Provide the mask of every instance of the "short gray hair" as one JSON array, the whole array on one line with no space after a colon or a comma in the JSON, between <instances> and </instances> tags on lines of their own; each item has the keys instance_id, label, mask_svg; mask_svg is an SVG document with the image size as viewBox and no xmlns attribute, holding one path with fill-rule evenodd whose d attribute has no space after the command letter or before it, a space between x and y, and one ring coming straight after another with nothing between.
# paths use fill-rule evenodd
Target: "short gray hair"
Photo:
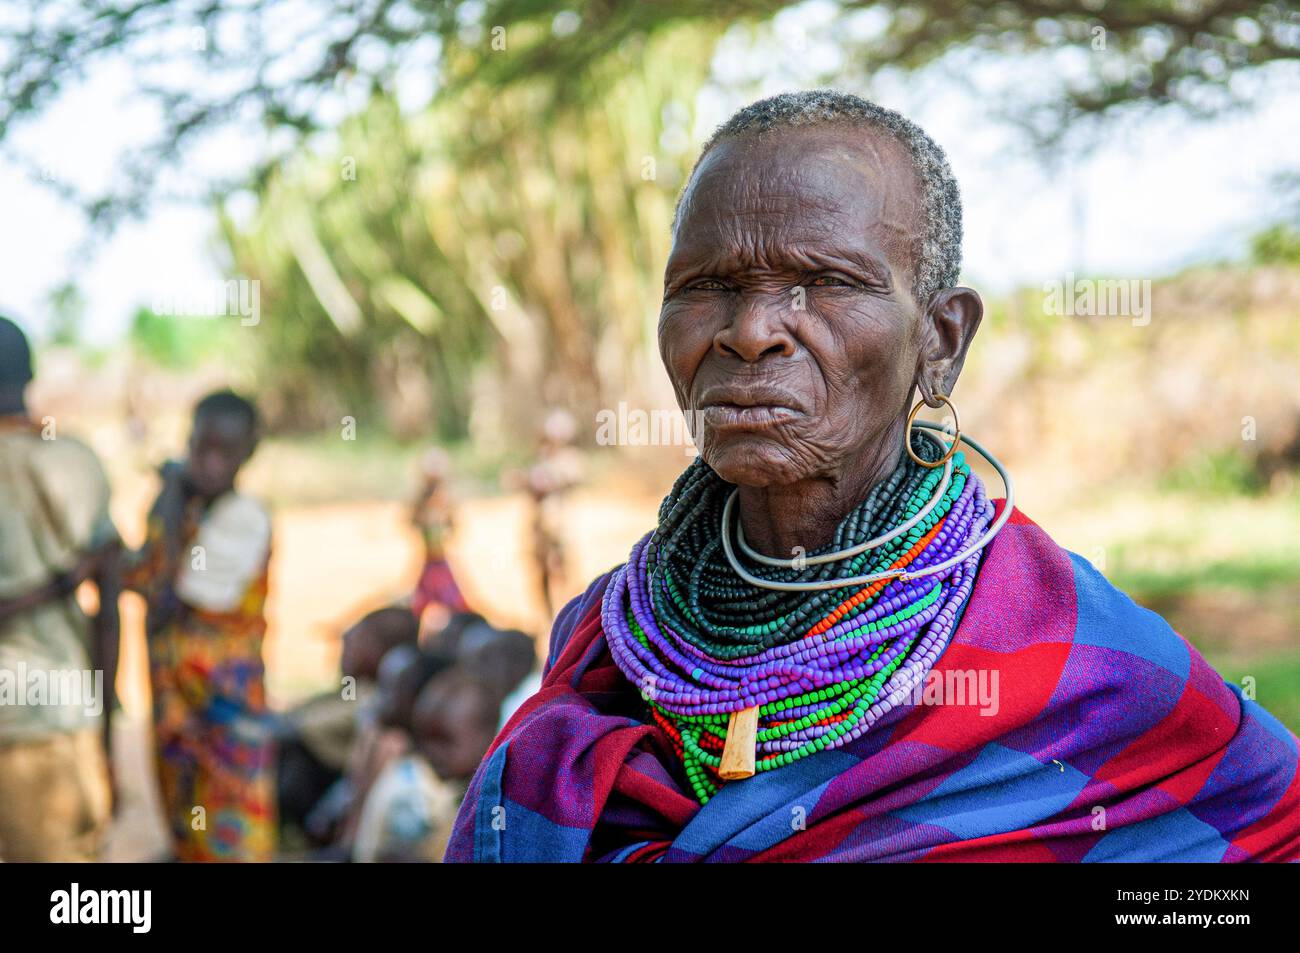
<instances>
[{"instance_id":1,"label":"short gray hair","mask_svg":"<svg viewBox=\"0 0 1300 953\"><path fill-rule=\"evenodd\" d=\"M824 89L781 94L754 102L736 112L716 130L704 146L688 178L687 187L705 156L723 139L775 130L837 124L869 127L883 131L905 148L911 159L920 186L921 224L913 278L915 298L923 307L937 290L957 285L961 264L962 218L960 191L944 152L922 129L899 113L850 94ZM675 230L682 197L672 219Z\"/></svg>"}]
</instances>

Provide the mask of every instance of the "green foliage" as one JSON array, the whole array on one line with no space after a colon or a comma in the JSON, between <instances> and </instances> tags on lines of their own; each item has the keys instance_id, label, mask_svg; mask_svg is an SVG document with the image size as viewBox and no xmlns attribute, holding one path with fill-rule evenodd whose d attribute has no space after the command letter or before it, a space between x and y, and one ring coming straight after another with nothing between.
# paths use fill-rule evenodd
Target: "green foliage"
<instances>
[{"instance_id":1,"label":"green foliage","mask_svg":"<svg viewBox=\"0 0 1300 953\"><path fill-rule=\"evenodd\" d=\"M318 129L347 95L370 87L392 92L403 69L436 74L437 96L454 102L476 87L497 91L530 90L539 121L601 100L608 88L603 69L612 54L650 62L650 51L685 26L717 36L731 26L766 22L800 4L785 0L657 0L653 3L557 2L553 0L362 0L345 4L220 3L207 0L25 0L0 21L0 143L27 116L47 109L98 60L117 55L150 67L137 71L135 96L158 106L159 135L133 145L120 176L104 196L79 196L92 218L110 225L148 200L161 168L183 155L185 147L237 115L298 136ZM1028 128L1048 139L1080 117L1134 104L1178 104L1203 114L1237 106L1241 92L1234 80L1241 71L1295 59L1300 53L1300 31L1293 5L1253 0L963 0L843 0L828 31L842 42L855 79L864 79L882 67L918 68L958 48L1017 54L1069 48L1086 53L1067 79L1025 92L1018 110ZM197 65L205 82L193 82Z\"/></svg>"},{"instance_id":2,"label":"green foliage","mask_svg":"<svg viewBox=\"0 0 1300 953\"><path fill-rule=\"evenodd\" d=\"M48 338L49 343L58 346L71 346L79 343L85 308L84 296L74 282L65 282L56 287L49 295L47 300L50 316Z\"/></svg>"},{"instance_id":3,"label":"green foliage","mask_svg":"<svg viewBox=\"0 0 1300 953\"><path fill-rule=\"evenodd\" d=\"M1251 458L1239 451L1235 450L1218 450L1201 454L1191 461L1169 472L1162 482L1162 489L1210 494L1247 495L1261 491L1264 487Z\"/></svg>"},{"instance_id":4,"label":"green foliage","mask_svg":"<svg viewBox=\"0 0 1300 953\"><path fill-rule=\"evenodd\" d=\"M1193 592L1216 588L1256 592L1263 592L1278 586L1295 583L1300 576L1300 561L1294 553L1265 554L1249 559L1239 559L1187 566L1169 570L1146 568L1128 557L1123 547L1115 546L1114 556L1117 566L1108 573L1113 583L1140 601L1176 598Z\"/></svg>"},{"instance_id":5,"label":"green foliage","mask_svg":"<svg viewBox=\"0 0 1300 953\"><path fill-rule=\"evenodd\" d=\"M1265 265L1300 265L1300 229L1288 224L1277 224L1257 234L1251 241L1251 257L1255 263Z\"/></svg>"},{"instance_id":6,"label":"green foliage","mask_svg":"<svg viewBox=\"0 0 1300 953\"><path fill-rule=\"evenodd\" d=\"M206 357L228 352L232 343L232 324L224 320L200 317L159 315L146 308L139 308L134 315L129 333L130 345L139 356L161 367L172 369L189 369L202 362Z\"/></svg>"},{"instance_id":7,"label":"green foliage","mask_svg":"<svg viewBox=\"0 0 1300 953\"><path fill-rule=\"evenodd\" d=\"M341 415L380 420L397 435L460 439L471 424L508 440L534 440L536 422L548 405L568 407L581 419L636 393L654 336L661 277L656 270L667 254L672 206L690 162L691 107L705 77L713 36L682 28L644 49L613 55L594 81L603 93L583 107L555 112L543 90L471 85L415 116L404 116L391 98L377 94L364 111L340 127L336 149L305 155L259 190L257 214L245 225L223 211L222 231L238 273L261 282L264 321L249 332L273 420L282 427L334 426Z\"/></svg>"}]
</instances>

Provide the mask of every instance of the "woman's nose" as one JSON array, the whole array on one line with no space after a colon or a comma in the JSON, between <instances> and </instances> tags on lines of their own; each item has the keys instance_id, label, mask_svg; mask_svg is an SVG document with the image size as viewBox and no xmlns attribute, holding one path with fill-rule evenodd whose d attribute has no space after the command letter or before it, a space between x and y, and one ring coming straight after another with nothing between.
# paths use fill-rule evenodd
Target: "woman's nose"
<instances>
[{"instance_id":1,"label":"woman's nose","mask_svg":"<svg viewBox=\"0 0 1300 953\"><path fill-rule=\"evenodd\" d=\"M789 295L768 293L741 296L731 321L714 336L714 350L723 355L736 357L748 363L754 363L767 356L791 356L795 350L795 342L788 326L793 312L793 306Z\"/></svg>"}]
</instances>

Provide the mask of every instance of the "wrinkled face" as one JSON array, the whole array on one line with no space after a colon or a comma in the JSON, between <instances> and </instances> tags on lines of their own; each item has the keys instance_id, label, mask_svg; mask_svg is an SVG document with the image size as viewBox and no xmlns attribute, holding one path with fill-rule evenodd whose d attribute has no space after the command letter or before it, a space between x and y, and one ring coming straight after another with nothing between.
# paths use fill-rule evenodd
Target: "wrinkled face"
<instances>
[{"instance_id":1,"label":"wrinkled face","mask_svg":"<svg viewBox=\"0 0 1300 953\"><path fill-rule=\"evenodd\" d=\"M823 126L723 140L704 158L684 198L666 274L659 329L661 355L705 461L729 482L752 486L780 485L838 473L863 461L907 409L922 360L921 312L913 298L913 240L919 217L917 181L903 146L870 129Z\"/></svg>"},{"instance_id":2,"label":"wrinkled face","mask_svg":"<svg viewBox=\"0 0 1300 953\"><path fill-rule=\"evenodd\" d=\"M214 413L196 417L190 438L186 468L188 479L199 494L208 499L214 499L232 488L238 471L251 455L255 442L246 422L241 416L224 413Z\"/></svg>"}]
</instances>

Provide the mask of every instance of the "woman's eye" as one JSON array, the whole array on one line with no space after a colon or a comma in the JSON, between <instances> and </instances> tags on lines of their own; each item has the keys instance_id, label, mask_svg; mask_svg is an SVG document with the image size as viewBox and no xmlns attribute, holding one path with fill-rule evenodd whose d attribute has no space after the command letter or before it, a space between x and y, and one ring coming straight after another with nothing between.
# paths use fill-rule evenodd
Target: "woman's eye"
<instances>
[{"instance_id":1,"label":"woman's eye","mask_svg":"<svg viewBox=\"0 0 1300 953\"><path fill-rule=\"evenodd\" d=\"M720 281L716 279L701 279L692 283L688 286L688 290L709 290L713 291L722 290L726 290L726 286Z\"/></svg>"},{"instance_id":2,"label":"woman's eye","mask_svg":"<svg viewBox=\"0 0 1300 953\"><path fill-rule=\"evenodd\" d=\"M809 286L824 287L851 287L855 286L851 282L844 278L836 275L820 275L808 282Z\"/></svg>"}]
</instances>

